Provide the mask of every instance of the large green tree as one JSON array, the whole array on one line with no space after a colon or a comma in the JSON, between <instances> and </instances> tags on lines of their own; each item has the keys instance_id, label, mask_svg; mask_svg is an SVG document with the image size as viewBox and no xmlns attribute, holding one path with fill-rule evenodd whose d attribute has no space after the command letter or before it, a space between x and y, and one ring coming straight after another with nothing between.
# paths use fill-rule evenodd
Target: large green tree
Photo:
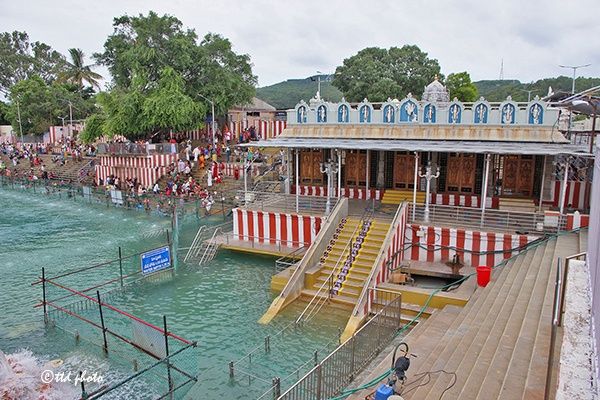
<instances>
[{"instance_id":1,"label":"large green tree","mask_svg":"<svg viewBox=\"0 0 600 400\"><path fill-rule=\"evenodd\" d=\"M100 88L99 80L101 80L102 76L92 70L93 65L85 65L85 56L82 50L77 48L69 49L70 60L66 62L66 67L59 77L62 81L76 85L78 88L83 89L85 83L87 83L94 88Z\"/></svg>"},{"instance_id":2,"label":"large green tree","mask_svg":"<svg viewBox=\"0 0 600 400\"><path fill-rule=\"evenodd\" d=\"M41 78L37 76L33 76L18 82L11 87L8 97L10 101L6 114L15 132L20 132L19 119L20 114L23 133L39 135L47 131L50 126L60 124L60 116L68 123L70 110L74 120L83 119L87 117L93 109L93 99L84 99L80 93L70 85L66 85L55 82L48 84Z\"/></svg>"},{"instance_id":3,"label":"large green tree","mask_svg":"<svg viewBox=\"0 0 600 400\"><path fill-rule=\"evenodd\" d=\"M63 56L46 44L38 41L31 43L26 32L13 31L15 32L4 32L0 34L0 92L7 96L11 87L18 82L35 76L39 77L46 83L51 83L65 68L66 62Z\"/></svg>"},{"instance_id":4,"label":"large green tree","mask_svg":"<svg viewBox=\"0 0 600 400\"><path fill-rule=\"evenodd\" d=\"M471 81L470 75L466 72L460 72L458 73L453 73L449 74L446 80L446 87L449 92L450 98L451 100L455 98L463 102L474 102L478 97L478 93L477 88Z\"/></svg>"},{"instance_id":5,"label":"large green tree","mask_svg":"<svg viewBox=\"0 0 600 400\"><path fill-rule=\"evenodd\" d=\"M114 82L113 93L99 97L106 120L104 126L108 134L122 134L129 137L138 137L152 133L158 129L179 129L184 126L189 128L198 127L203 123L208 104L206 98L214 102L217 114L223 114L234 105L249 103L255 92L256 77L252 73L249 56L235 53L229 40L215 34L207 34L200 43L194 30L184 29L180 20L170 15L161 16L151 11L148 15L124 16L114 19L114 31L106 40L103 52L94 55L97 62L108 67ZM143 121L136 123L123 121L124 112L113 105L118 103L115 98L125 102L133 109L139 107L140 115L144 115ZM185 110L181 111L157 97L158 93L169 96L185 105ZM170 85L166 85L165 79L169 80ZM168 107L162 110L160 104ZM177 113L168 117L167 113Z\"/></svg>"},{"instance_id":6,"label":"large green tree","mask_svg":"<svg viewBox=\"0 0 600 400\"><path fill-rule=\"evenodd\" d=\"M410 93L416 96L421 96L425 86L433 80L436 75L440 76L440 67L437 59L430 59L427 54L414 45L406 45L400 48L394 46L389 49L383 49L375 47L365 48L352 57L345 59L342 66L338 66L334 76L333 85L340 89L348 101L361 101L364 97L372 101L384 101L388 98L401 98Z\"/></svg>"}]
</instances>

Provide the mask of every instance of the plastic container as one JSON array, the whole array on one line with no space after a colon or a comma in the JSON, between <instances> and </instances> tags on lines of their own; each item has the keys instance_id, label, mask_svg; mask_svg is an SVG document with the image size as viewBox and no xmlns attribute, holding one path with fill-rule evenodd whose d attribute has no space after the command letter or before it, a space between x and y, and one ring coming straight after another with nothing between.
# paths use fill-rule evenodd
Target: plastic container
<instances>
[{"instance_id":1,"label":"plastic container","mask_svg":"<svg viewBox=\"0 0 600 400\"><path fill-rule=\"evenodd\" d=\"M382 384L377 390L375 394L375 400L388 400L394 393L393 388L385 384Z\"/></svg>"},{"instance_id":2,"label":"plastic container","mask_svg":"<svg viewBox=\"0 0 600 400\"><path fill-rule=\"evenodd\" d=\"M477 282L478 286L483 287L487 286L491 279L492 268L487 266L478 266L477 268L476 266L477 278Z\"/></svg>"}]
</instances>

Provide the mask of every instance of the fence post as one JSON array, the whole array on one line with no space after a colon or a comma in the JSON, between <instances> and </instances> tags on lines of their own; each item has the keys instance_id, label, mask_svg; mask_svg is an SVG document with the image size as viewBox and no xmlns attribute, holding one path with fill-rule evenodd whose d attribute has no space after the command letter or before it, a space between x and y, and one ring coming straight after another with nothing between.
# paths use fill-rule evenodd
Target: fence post
<instances>
[{"instance_id":1,"label":"fence post","mask_svg":"<svg viewBox=\"0 0 600 400\"><path fill-rule=\"evenodd\" d=\"M317 366L317 381L316 396L316 400L321 400L322 392L321 384L322 382L322 366L323 365L319 364Z\"/></svg>"},{"instance_id":2,"label":"fence post","mask_svg":"<svg viewBox=\"0 0 600 400\"><path fill-rule=\"evenodd\" d=\"M119 260L120 278L120 282L122 288L123 286L123 279L122 260L122 253L121 246L119 246L118 249Z\"/></svg>"},{"instance_id":3,"label":"fence post","mask_svg":"<svg viewBox=\"0 0 600 400\"><path fill-rule=\"evenodd\" d=\"M168 337L167 324L166 317L167 316L163 315L164 336L165 342L165 350L167 369L167 374L168 384L170 396L172 399L173 393L173 383L171 377L170 360L168 359L169 355Z\"/></svg>"},{"instance_id":4,"label":"fence post","mask_svg":"<svg viewBox=\"0 0 600 400\"><path fill-rule=\"evenodd\" d=\"M108 352L107 343L106 330L104 321L102 308L102 304L99 291L97 289L97 295L99 310L101 322L103 336L104 346L104 350L106 354Z\"/></svg>"},{"instance_id":5,"label":"fence post","mask_svg":"<svg viewBox=\"0 0 600 400\"><path fill-rule=\"evenodd\" d=\"M80 382L81 388L81 399L84 400L88 399L89 397L89 396L86 391L85 388L84 380L80 378L82 377L82 371L79 371Z\"/></svg>"},{"instance_id":6,"label":"fence post","mask_svg":"<svg viewBox=\"0 0 600 400\"><path fill-rule=\"evenodd\" d=\"M46 268L42 267L42 278L43 298L43 305L44 319L44 323L47 324L48 320L47 313L46 294L45 272L45 269Z\"/></svg>"},{"instance_id":7,"label":"fence post","mask_svg":"<svg viewBox=\"0 0 600 400\"><path fill-rule=\"evenodd\" d=\"M274 400L277 400L278 396L279 398L281 394L281 384L280 379L279 377L275 377L274 379L273 377L274 396Z\"/></svg>"}]
</instances>

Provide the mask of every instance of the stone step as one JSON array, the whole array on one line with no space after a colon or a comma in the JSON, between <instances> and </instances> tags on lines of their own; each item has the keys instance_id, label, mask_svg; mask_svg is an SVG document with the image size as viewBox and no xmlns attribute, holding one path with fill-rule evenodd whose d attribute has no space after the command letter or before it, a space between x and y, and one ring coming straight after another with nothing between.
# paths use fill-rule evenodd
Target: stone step
<instances>
[{"instance_id":1,"label":"stone step","mask_svg":"<svg viewBox=\"0 0 600 400\"><path fill-rule=\"evenodd\" d=\"M550 346L551 326L549 322L552 318L555 279L557 266L557 259L572 254L580 249L580 234L572 234L558 237L555 256L553 260L546 289L546 293L536 332L535 341L526 376L526 380L518 382L523 384L523 389L519 388L522 393L522 397L515 397L519 399L543 398L545 390L546 379Z\"/></svg>"},{"instance_id":2,"label":"stone step","mask_svg":"<svg viewBox=\"0 0 600 400\"><path fill-rule=\"evenodd\" d=\"M542 246L538 248L529 250L520 267L512 286L504 295L504 301L500 300L503 293L499 294L496 300L494 309L490 310L490 315L495 313L496 317L488 320L485 330L481 330L477 335L472 347L468 350L469 354L465 356L458 368L465 368L466 373L457 380L457 392L462 388L468 387L464 395L466 399L478 392L481 382L485 377L486 373L503 333L501 327L505 326L511 316L514 305L514 300L519 294L521 287L518 283L523 281L529 272L529 265L541 262L546 248Z\"/></svg>"},{"instance_id":3,"label":"stone step","mask_svg":"<svg viewBox=\"0 0 600 400\"><path fill-rule=\"evenodd\" d=\"M434 364L440 357L448 347L456 335L460 340L460 336L466 330L465 326L476 316L479 315L482 306L489 306L490 299L494 299L499 292L512 284L523 261L523 254L508 261L505 266L499 267L500 271L494 270L492 277L492 282L485 288L478 288L471 297L469 301L448 329L444 336L436 344L435 350L430 353L427 359L422 362L422 367L415 373L422 372L431 371ZM415 394L411 394L410 398L417 399L422 398Z\"/></svg>"}]
</instances>

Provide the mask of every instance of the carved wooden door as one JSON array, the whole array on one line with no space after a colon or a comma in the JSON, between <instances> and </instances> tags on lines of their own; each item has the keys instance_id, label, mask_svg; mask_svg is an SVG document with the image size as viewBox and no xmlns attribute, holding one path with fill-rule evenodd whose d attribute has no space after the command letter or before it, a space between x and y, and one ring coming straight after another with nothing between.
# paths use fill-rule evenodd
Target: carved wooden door
<instances>
[{"instance_id":1,"label":"carved wooden door","mask_svg":"<svg viewBox=\"0 0 600 400\"><path fill-rule=\"evenodd\" d=\"M347 187L366 187L366 167L367 169L366 160L366 153L355 151L347 151L345 159L345 183Z\"/></svg>"},{"instance_id":2,"label":"carved wooden door","mask_svg":"<svg viewBox=\"0 0 600 400\"><path fill-rule=\"evenodd\" d=\"M408 154L396 153L394 167L394 187L398 189L414 189L414 156Z\"/></svg>"},{"instance_id":3,"label":"carved wooden door","mask_svg":"<svg viewBox=\"0 0 600 400\"><path fill-rule=\"evenodd\" d=\"M521 196L530 197L533 191L534 173L534 160L532 156L505 156L504 159L502 179L502 194L509 196Z\"/></svg>"},{"instance_id":4,"label":"carved wooden door","mask_svg":"<svg viewBox=\"0 0 600 400\"><path fill-rule=\"evenodd\" d=\"M309 150L307 151L302 151L300 154L300 169L299 173L300 177L300 183L308 185L321 184L323 180L322 175L320 171L320 164L322 161L322 153L320 150L314 151Z\"/></svg>"},{"instance_id":5,"label":"carved wooden door","mask_svg":"<svg viewBox=\"0 0 600 400\"><path fill-rule=\"evenodd\" d=\"M446 192L465 193L473 193L475 185L476 159L475 155L465 154L458 154L450 154L448 158L446 180Z\"/></svg>"}]
</instances>

